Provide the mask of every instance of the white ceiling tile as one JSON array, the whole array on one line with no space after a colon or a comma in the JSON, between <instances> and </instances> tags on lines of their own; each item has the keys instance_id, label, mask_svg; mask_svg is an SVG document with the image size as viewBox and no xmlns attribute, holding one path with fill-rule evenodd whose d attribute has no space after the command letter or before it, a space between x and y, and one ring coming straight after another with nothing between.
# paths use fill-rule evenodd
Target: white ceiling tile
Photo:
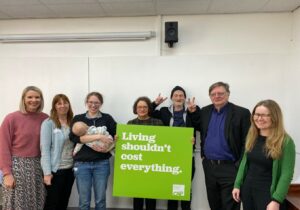
<instances>
[{"instance_id":1,"label":"white ceiling tile","mask_svg":"<svg viewBox=\"0 0 300 210\"><path fill-rule=\"evenodd\" d=\"M153 3L151 2L138 2L132 3L101 3L102 8L104 9L106 14L109 16L130 16L149 15L155 15L155 8Z\"/></svg>"},{"instance_id":2,"label":"white ceiling tile","mask_svg":"<svg viewBox=\"0 0 300 210\"><path fill-rule=\"evenodd\" d=\"M50 4L68 4L83 3L97 3L97 0L39 0L40 2L44 2L43 3L48 5L48 4L52 5Z\"/></svg>"},{"instance_id":3,"label":"white ceiling tile","mask_svg":"<svg viewBox=\"0 0 300 210\"><path fill-rule=\"evenodd\" d=\"M15 5L13 6L20 5L27 5L31 4L29 5L36 4L41 4L39 0L0 0L0 5L12 6Z\"/></svg>"},{"instance_id":4,"label":"white ceiling tile","mask_svg":"<svg viewBox=\"0 0 300 210\"><path fill-rule=\"evenodd\" d=\"M41 18L86 17L92 17L127 16L165 15L178 15L201 14L213 14L236 13L269 12L289 12L294 10L300 6L300 0L0 0L0 19L15 18Z\"/></svg>"},{"instance_id":5,"label":"white ceiling tile","mask_svg":"<svg viewBox=\"0 0 300 210\"><path fill-rule=\"evenodd\" d=\"M12 18L10 16L0 11L0 19L7 19Z\"/></svg>"},{"instance_id":6,"label":"white ceiling tile","mask_svg":"<svg viewBox=\"0 0 300 210\"><path fill-rule=\"evenodd\" d=\"M105 14L99 3L86 3L82 4L63 4L47 5L50 9L56 13L58 17L98 17L105 16Z\"/></svg>"},{"instance_id":7,"label":"white ceiling tile","mask_svg":"<svg viewBox=\"0 0 300 210\"><path fill-rule=\"evenodd\" d=\"M98 2L103 3L126 3L141 2L152 2L155 0L98 0Z\"/></svg>"},{"instance_id":8,"label":"white ceiling tile","mask_svg":"<svg viewBox=\"0 0 300 210\"><path fill-rule=\"evenodd\" d=\"M237 10L239 3L240 0L212 0L212 2L208 11L210 13L231 13Z\"/></svg>"},{"instance_id":9,"label":"white ceiling tile","mask_svg":"<svg viewBox=\"0 0 300 210\"><path fill-rule=\"evenodd\" d=\"M238 12L257 12L262 11L262 10L265 5L269 0L250 0L252 1L246 0L240 0L236 8Z\"/></svg>"},{"instance_id":10,"label":"white ceiling tile","mask_svg":"<svg viewBox=\"0 0 300 210\"><path fill-rule=\"evenodd\" d=\"M261 8L265 5L268 0L250 0L252 1L246 0L213 0L208 11L206 12L211 13L235 13L250 12L261 11Z\"/></svg>"},{"instance_id":11,"label":"white ceiling tile","mask_svg":"<svg viewBox=\"0 0 300 210\"><path fill-rule=\"evenodd\" d=\"M267 11L292 11L300 6L300 0L271 0L265 5L264 10Z\"/></svg>"},{"instance_id":12,"label":"white ceiling tile","mask_svg":"<svg viewBox=\"0 0 300 210\"><path fill-rule=\"evenodd\" d=\"M209 6L211 0L157 0L156 6L156 10L158 14L201 14L206 12Z\"/></svg>"},{"instance_id":13,"label":"white ceiling tile","mask_svg":"<svg viewBox=\"0 0 300 210\"><path fill-rule=\"evenodd\" d=\"M213 0L210 8L208 12L213 13L243 13L248 12L246 13L255 12L266 12L273 11L271 12L291 11L296 8L300 5L299 0L221 0Z\"/></svg>"},{"instance_id":14,"label":"white ceiling tile","mask_svg":"<svg viewBox=\"0 0 300 210\"><path fill-rule=\"evenodd\" d=\"M13 18L50 18L55 17L55 14L50 10L46 7L42 5L25 5L21 6L1 6L1 10L6 11L4 12Z\"/></svg>"}]
</instances>

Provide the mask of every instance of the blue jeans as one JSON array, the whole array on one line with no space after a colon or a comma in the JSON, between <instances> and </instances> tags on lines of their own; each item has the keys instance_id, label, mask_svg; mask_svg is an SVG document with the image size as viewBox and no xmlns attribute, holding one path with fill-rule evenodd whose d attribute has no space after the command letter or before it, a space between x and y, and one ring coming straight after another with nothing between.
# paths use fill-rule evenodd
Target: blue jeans
<instances>
[{"instance_id":1,"label":"blue jeans","mask_svg":"<svg viewBox=\"0 0 300 210\"><path fill-rule=\"evenodd\" d=\"M80 210L90 210L91 194L92 187L93 187L95 198L95 210L106 210L106 193L107 183L110 172L110 167L109 160L108 159L99 161L91 162L75 162L74 169L74 173L76 180L77 187L79 195L79 204Z\"/></svg>"}]
</instances>

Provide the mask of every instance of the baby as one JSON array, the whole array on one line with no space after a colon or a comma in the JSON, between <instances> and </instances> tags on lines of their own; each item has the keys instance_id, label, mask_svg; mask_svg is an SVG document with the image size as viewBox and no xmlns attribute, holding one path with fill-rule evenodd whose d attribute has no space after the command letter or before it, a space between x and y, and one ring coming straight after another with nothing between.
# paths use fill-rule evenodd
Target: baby
<instances>
[{"instance_id":1,"label":"baby","mask_svg":"<svg viewBox=\"0 0 300 210\"><path fill-rule=\"evenodd\" d=\"M107 136L113 140L112 136L111 136L107 130L106 126L97 127L93 126L88 127L84 122L80 122L80 121L73 124L72 131L73 133L78 136L82 136L88 134L88 135L95 134L102 134ZM103 142L99 140L96 140L94 141L84 144L90 147L97 146L105 147L104 148L106 149L105 152L109 152L112 154L113 154L111 150L114 148L115 144L114 142L110 143L111 144L103 143ZM79 151L82 148L83 144L79 143L77 143L75 147L73 152L73 156L75 156Z\"/></svg>"}]
</instances>

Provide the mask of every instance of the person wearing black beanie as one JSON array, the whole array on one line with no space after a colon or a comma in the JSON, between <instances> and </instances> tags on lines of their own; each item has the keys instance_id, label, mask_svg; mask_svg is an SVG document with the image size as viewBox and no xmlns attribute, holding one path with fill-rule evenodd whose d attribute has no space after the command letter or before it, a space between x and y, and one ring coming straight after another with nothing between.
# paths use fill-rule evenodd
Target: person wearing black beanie
<instances>
[{"instance_id":1,"label":"person wearing black beanie","mask_svg":"<svg viewBox=\"0 0 300 210\"><path fill-rule=\"evenodd\" d=\"M163 107L160 109L154 109L157 107L167 99L163 97L159 94L155 101L152 104L154 110L152 116L161 120L165 126L184 127L193 127L192 121L191 117L192 113L196 113L200 112L200 108L195 104L195 97L191 101L189 98L186 104L186 93L184 89L180 86L175 86L172 90L170 96L171 101L172 99L172 105L168 107ZM177 210L178 208L179 201L175 200L168 200L168 205L167 210ZM181 201L181 210L191 210L191 202L192 196L189 201ZM194 157L191 161L192 165L192 180L195 173L195 162ZM178 154L179 156L182 154ZM195 131L194 136L195 138Z\"/></svg>"},{"instance_id":2,"label":"person wearing black beanie","mask_svg":"<svg viewBox=\"0 0 300 210\"><path fill-rule=\"evenodd\" d=\"M185 98L186 98L186 93L184 89L180 86L176 86L172 89L171 93L171 97L170 98L172 99L174 92L178 90L182 91Z\"/></svg>"}]
</instances>

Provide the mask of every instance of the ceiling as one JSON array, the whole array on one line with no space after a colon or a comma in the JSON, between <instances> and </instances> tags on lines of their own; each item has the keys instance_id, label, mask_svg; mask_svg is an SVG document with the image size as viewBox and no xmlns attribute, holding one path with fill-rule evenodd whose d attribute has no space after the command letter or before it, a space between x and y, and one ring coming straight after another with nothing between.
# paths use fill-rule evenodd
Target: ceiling
<instances>
[{"instance_id":1,"label":"ceiling","mask_svg":"<svg viewBox=\"0 0 300 210\"><path fill-rule=\"evenodd\" d=\"M266 12L292 12L300 6L300 0L0 0L0 19L4 20L9 19L47 18L72 18L95 17L135 16L168 15L182 15L205 14L249 13Z\"/></svg>"}]
</instances>

